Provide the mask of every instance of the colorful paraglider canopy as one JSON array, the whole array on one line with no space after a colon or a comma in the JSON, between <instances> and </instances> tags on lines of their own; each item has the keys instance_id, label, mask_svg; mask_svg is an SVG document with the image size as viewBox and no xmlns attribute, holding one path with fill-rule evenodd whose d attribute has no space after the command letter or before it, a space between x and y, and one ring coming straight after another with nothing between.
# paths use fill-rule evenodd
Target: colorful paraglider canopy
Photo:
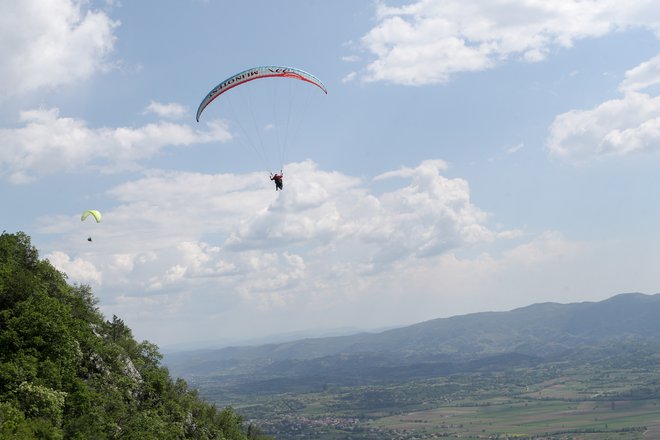
<instances>
[{"instance_id":1,"label":"colorful paraglider canopy","mask_svg":"<svg viewBox=\"0 0 660 440\"><path fill-rule=\"evenodd\" d=\"M323 92L327 94L327 90L323 83L313 75L297 68L282 66L261 66L249 69L233 75L220 83L209 92L199 105L196 116L197 123L203 111L212 101L225 92L235 87L256 79L267 78L290 78L308 82L320 88Z\"/></svg>"},{"instance_id":2,"label":"colorful paraglider canopy","mask_svg":"<svg viewBox=\"0 0 660 440\"><path fill-rule=\"evenodd\" d=\"M94 217L97 223L101 221L102 216L101 213L97 210L88 210L84 212L83 212L81 216L81 221L83 221L90 215Z\"/></svg>"}]
</instances>

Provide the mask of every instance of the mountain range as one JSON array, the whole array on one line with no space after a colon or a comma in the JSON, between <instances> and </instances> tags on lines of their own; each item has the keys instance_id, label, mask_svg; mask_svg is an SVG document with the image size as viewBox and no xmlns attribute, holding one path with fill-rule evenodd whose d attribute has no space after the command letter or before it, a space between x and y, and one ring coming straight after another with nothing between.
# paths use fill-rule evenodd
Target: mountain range
<instances>
[{"instance_id":1,"label":"mountain range","mask_svg":"<svg viewBox=\"0 0 660 440\"><path fill-rule=\"evenodd\" d=\"M423 377L465 371L488 370L519 366L527 366L549 361L606 360L621 363L656 355L660 350L660 294L626 293L598 302L560 303L540 303L504 312L483 312L432 320L376 333L361 333L345 336L300 339L288 342L175 353L166 356L164 361L173 375L196 381L210 379L217 382L263 387L270 383L319 381L345 384L396 380L413 377Z\"/></svg>"}]
</instances>

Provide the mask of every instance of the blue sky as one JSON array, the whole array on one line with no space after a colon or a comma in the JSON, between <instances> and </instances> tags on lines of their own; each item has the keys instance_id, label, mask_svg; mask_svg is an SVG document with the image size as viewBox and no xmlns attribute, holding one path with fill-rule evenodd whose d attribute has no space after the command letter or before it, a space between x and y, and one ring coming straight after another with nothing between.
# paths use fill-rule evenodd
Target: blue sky
<instances>
[{"instance_id":1,"label":"blue sky","mask_svg":"<svg viewBox=\"0 0 660 440\"><path fill-rule=\"evenodd\" d=\"M649 1L487 1L431 0L379 2L332 1L224 2L208 0L119 2L115 1L23 0L0 4L0 79L4 86L0 93L0 226L7 232L26 231L45 258L67 274L71 282L89 284L100 299L103 313L122 317L140 338L165 346L196 341L234 341L292 332L347 328L372 329L485 310L505 310L538 302L596 301L623 292L656 293L660 275L660 181L660 7ZM290 133L284 154L285 191L275 192L267 174L279 166L266 163L246 142L245 113L230 113L218 98L195 123L197 105L211 88L234 73L259 65L290 65L317 75L329 89L327 96L305 83L288 79L255 81L246 85L223 96L239 106L250 100L260 119L254 125L264 136L263 152L272 152L272 132ZM100 224L79 221L85 209L99 209L105 216ZM272 110L301 124L288 132L272 118ZM296 100L289 113L284 96L295 85Z\"/></svg>"}]
</instances>

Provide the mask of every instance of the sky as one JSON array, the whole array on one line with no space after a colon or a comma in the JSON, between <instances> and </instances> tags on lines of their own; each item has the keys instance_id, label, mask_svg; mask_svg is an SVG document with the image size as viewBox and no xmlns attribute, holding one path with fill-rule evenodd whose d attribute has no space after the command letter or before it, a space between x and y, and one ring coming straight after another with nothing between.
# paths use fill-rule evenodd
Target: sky
<instances>
[{"instance_id":1,"label":"sky","mask_svg":"<svg viewBox=\"0 0 660 440\"><path fill-rule=\"evenodd\" d=\"M67 275L70 283L91 285L104 315L121 317L137 336L163 347L231 343L286 334L379 329L474 312L507 310L535 303L597 301L625 292L657 293L660 279L660 8L653 0L534 0L280 1L148 0L137 1L13 0L0 2L0 230L27 233L42 256ZM232 75L254 66L296 66L322 80L328 95L307 82L286 78L256 80L227 91L194 120L198 105L211 89ZM268 173L284 171L284 191L276 191ZM80 221L83 210L101 210L102 222Z\"/></svg>"}]
</instances>

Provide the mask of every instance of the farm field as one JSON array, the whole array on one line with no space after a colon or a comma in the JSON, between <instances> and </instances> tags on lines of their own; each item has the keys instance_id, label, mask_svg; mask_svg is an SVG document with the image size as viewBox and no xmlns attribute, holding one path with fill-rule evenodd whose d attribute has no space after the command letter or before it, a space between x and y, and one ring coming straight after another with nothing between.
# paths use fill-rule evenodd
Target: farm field
<instances>
[{"instance_id":1,"label":"farm field","mask_svg":"<svg viewBox=\"0 0 660 440\"><path fill-rule=\"evenodd\" d=\"M442 438L521 439L610 439L628 440L660 438L660 369L603 369L587 366L544 365L533 368L497 373L460 374L417 381L353 387L326 387L318 392L241 395L232 395L217 387L211 392L210 383L199 388L203 395L221 405L230 404L268 433L279 439L314 438L323 440L340 439L419 439Z\"/></svg>"},{"instance_id":2,"label":"farm field","mask_svg":"<svg viewBox=\"0 0 660 440\"><path fill-rule=\"evenodd\" d=\"M457 408L446 407L381 418L370 425L395 432L413 432L425 438L440 435L457 438L540 438L544 437L567 438L619 438L623 439L644 438L657 438L648 436L660 427L658 401L648 401L572 402L556 400L552 401L521 402Z\"/></svg>"}]
</instances>

